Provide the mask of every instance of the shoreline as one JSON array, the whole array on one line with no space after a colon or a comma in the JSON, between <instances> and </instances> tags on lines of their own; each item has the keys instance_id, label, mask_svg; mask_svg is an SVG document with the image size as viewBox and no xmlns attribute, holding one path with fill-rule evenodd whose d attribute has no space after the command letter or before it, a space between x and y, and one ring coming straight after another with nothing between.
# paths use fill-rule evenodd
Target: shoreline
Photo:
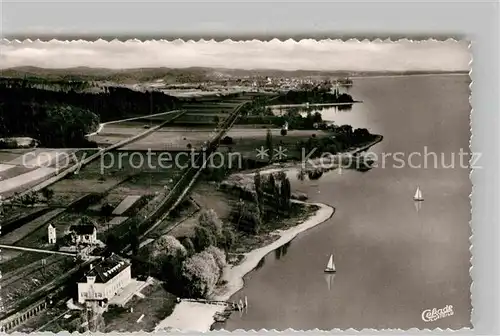
<instances>
[{"instance_id":1,"label":"shoreline","mask_svg":"<svg viewBox=\"0 0 500 336\"><path fill-rule=\"evenodd\" d=\"M226 281L226 284L215 289L214 293L211 295L211 299L218 301L227 301L244 287L244 277L256 268L258 264L265 256L291 241L301 233L319 225L330 219L335 214L335 208L329 205L322 203L314 203L295 200L291 202L320 207L314 214L310 216L301 223L286 230L276 230L270 233L279 235L278 239L262 247L257 248L245 254L242 260L238 265L227 266L224 270L220 280ZM223 307L219 305L191 302L182 301L176 305L172 313L164 319L155 327L155 331L175 330L199 332L209 332L215 322L215 315L224 311ZM241 173L245 175L252 175L256 170L263 174L292 169L301 169L302 163L290 162L286 162L274 167L271 166L264 169L257 169ZM340 155L355 155L367 150L383 140L383 135L378 135L375 139L367 144L343 153ZM195 313L198 318L195 325L191 318ZM317 158L312 160L316 164L321 164L321 158Z\"/></svg>"},{"instance_id":2,"label":"shoreline","mask_svg":"<svg viewBox=\"0 0 500 336\"><path fill-rule=\"evenodd\" d=\"M330 219L335 214L335 208L326 204L320 203L312 203L295 200L291 202L320 207L314 214L301 223L295 226L285 230L275 230L270 234L278 234L280 238L267 245L255 249L250 252L244 254L244 258L238 265L232 266L227 266L221 278L227 282L224 286L217 288L211 298L218 301L226 301L244 287L244 277L256 268L261 259L270 253L291 241L301 233L319 225ZM172 313L164 319L155 327L155 331L174 330L203 332L207 332L211 330L211 326L216 322L214 319L215 313L225 310L221 306L201 303L193 303L183 301L176 305ZM198 323L193 327L191 316L197 315ZM189 326L190 329L180 329L179 327ZM199 305L204 305L204 309Z\"/></svg>"},{"instance_id":3,"label":"shoreline","mask_svg":"<svg viewBox=\"0 0 500 336\"><path fill-rule=\"evenodd\" d=\"M293 169L298 171L305 168L307 161L302 162L294 160L295 161L287 161L275 163L271 165L264 168L259 168L251 169L237 173L237 174L252 175L258 171L262 174L267 174L285 170L291 170ZM334 155L334 158L338 157L349 156L354 156L365 151L379 143L383 140L383 135L377 135L376 139L365 145L358 147L346 152L339 153ZM332 160L319 157L320 158L309 159L309 163L320 166L327 163L332 163ZM336 166L329 167L327 170L335 169L340 167L344 168L341 163L334 163Z\"/></svg>"}]
</instances>

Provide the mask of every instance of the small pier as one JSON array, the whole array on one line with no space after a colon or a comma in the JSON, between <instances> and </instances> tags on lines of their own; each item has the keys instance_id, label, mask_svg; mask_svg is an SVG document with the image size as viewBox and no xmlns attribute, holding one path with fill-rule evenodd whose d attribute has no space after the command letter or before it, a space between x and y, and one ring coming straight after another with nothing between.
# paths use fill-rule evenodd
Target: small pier
<instances>
[{"instance_id":1,"label":"small pier","mask_svg":"<svg viewBox=\"0 0 500 336\"><path fill-rule=\"evenodd\" d=\"M192 302L197 303L201 303L215 305L220 305L235 311L237 311L241 309L238 303L234 302L220 301L216 300L198 299L180 299L179 297L178 301Z\"/></svg>"},{"instance_id":2,"label":"small pier","mask_svg":"<svg viewBox=\"0 0 500 336\"><path fill-rule=\"evenodd\" d=\"M241 298L238 302L231 302L214 300L200 299L183 299L177 298L178 302L184 301L185 302L190 302L206 304L224 306L225 308L223 312L219 312L214 315L215 322L223 322L228 319L232 312L239 311L241 315L245 309L246 312L248 308L248 301L246 296L244 302Z\"/></svg>"}]
</instances>

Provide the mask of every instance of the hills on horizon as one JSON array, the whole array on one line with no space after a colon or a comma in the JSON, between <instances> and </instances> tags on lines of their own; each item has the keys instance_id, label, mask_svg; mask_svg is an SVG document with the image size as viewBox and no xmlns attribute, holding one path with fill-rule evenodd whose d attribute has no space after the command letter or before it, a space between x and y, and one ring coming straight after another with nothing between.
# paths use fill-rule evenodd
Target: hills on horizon
<instances>
[{"instance_id":1,"label":"hills on horizon","mask_svg":"<svg viewBox=\"0 0 500 336\"><path fill-rule=\"evenodd\" d=\"M1 77L19 78L28 77L40 77L55 80L109 81L122 82L134 81L137 82L144 82L162 79L166 82L178 83L183 82L199 82L219 78L222 76L238 78L247 77L346 77L372 76L399 75L431 74L462 73L467 74L469 71L363 71L337 70L328 71L314 70L289 70L267 69L253 69L249 70L243 69L216 68L200 67L179 68L153 67L122 69L97 68L87 67L57 68L44 68L32 66L19 66L0 70Z\"/></svg>"}]
</instances>

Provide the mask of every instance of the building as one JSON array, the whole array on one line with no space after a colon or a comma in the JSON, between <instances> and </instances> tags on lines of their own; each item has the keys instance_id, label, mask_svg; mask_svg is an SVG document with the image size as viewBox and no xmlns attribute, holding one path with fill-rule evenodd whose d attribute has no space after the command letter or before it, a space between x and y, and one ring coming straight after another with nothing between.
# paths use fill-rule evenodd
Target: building
<instances>
[{"instance_id":1,"label":"building","mask_svg":"<svg viewBox=\"0 0 500 336\"><path fill-rule=\"evenodd\" d=\"M100 261L95 266L90 265L89 269L82 279L78 283L78 303L83 304L89 301L96 302L107 302L117 294L131 282L131 267L128 261L114 254L111 255L111 256Z\"/></svg>"},{"instance_id":2,"label":"building","mask_svg":"<svg viewBox=\"0 0 500 336\"><path fill-rule=\"evenodd\" d=\"M70 231L72 238L72 242L75 244L97 244L97 230L94 224L86 224L84 225L73 225L70 227Z\"/></svg>"},{"instance_id":3,"label":"building","mask_svg":"<svg viewBox=\"0 0 500 336\"><path fill-rule=\"evenodd\" d=\"M55 227L50 224L49 223L48 230L48 243L51 244L55 244L56 242L56 231Z\"/></svg>"}]
</instances>

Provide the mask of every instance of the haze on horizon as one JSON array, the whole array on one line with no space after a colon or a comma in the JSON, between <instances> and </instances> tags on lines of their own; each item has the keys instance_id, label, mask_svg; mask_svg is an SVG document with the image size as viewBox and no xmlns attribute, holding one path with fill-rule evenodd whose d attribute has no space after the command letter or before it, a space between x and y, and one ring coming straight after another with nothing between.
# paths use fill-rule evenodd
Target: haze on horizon
<instances>
[{"instance_id":1,"label":"haze on horizon","mask_svg":"<svg viewBox=\"0 0 500 336\"><path fill-rule=\"evenodd\" d=\"M161 67L174 68L202 67L252 70L253 69L339 71L467 71L471 60L467 42L450 40L444 41L428 41L412 42L405 40L394 42L380 41L368 42L329 40L317 41L309 39L298 41L289 40L282 42L278 40L264 41L257 40L241 42L226 41L222 42L208 41L148 41L144 42L132 41L124 42L99 40L94 42L84 41L51 41L47 42L35 41L1 41L0 66L3 69L22 66L30 66L55 69L81 67L119 69L146 68L157 68Z\"/></svg>"}]
</instances>

